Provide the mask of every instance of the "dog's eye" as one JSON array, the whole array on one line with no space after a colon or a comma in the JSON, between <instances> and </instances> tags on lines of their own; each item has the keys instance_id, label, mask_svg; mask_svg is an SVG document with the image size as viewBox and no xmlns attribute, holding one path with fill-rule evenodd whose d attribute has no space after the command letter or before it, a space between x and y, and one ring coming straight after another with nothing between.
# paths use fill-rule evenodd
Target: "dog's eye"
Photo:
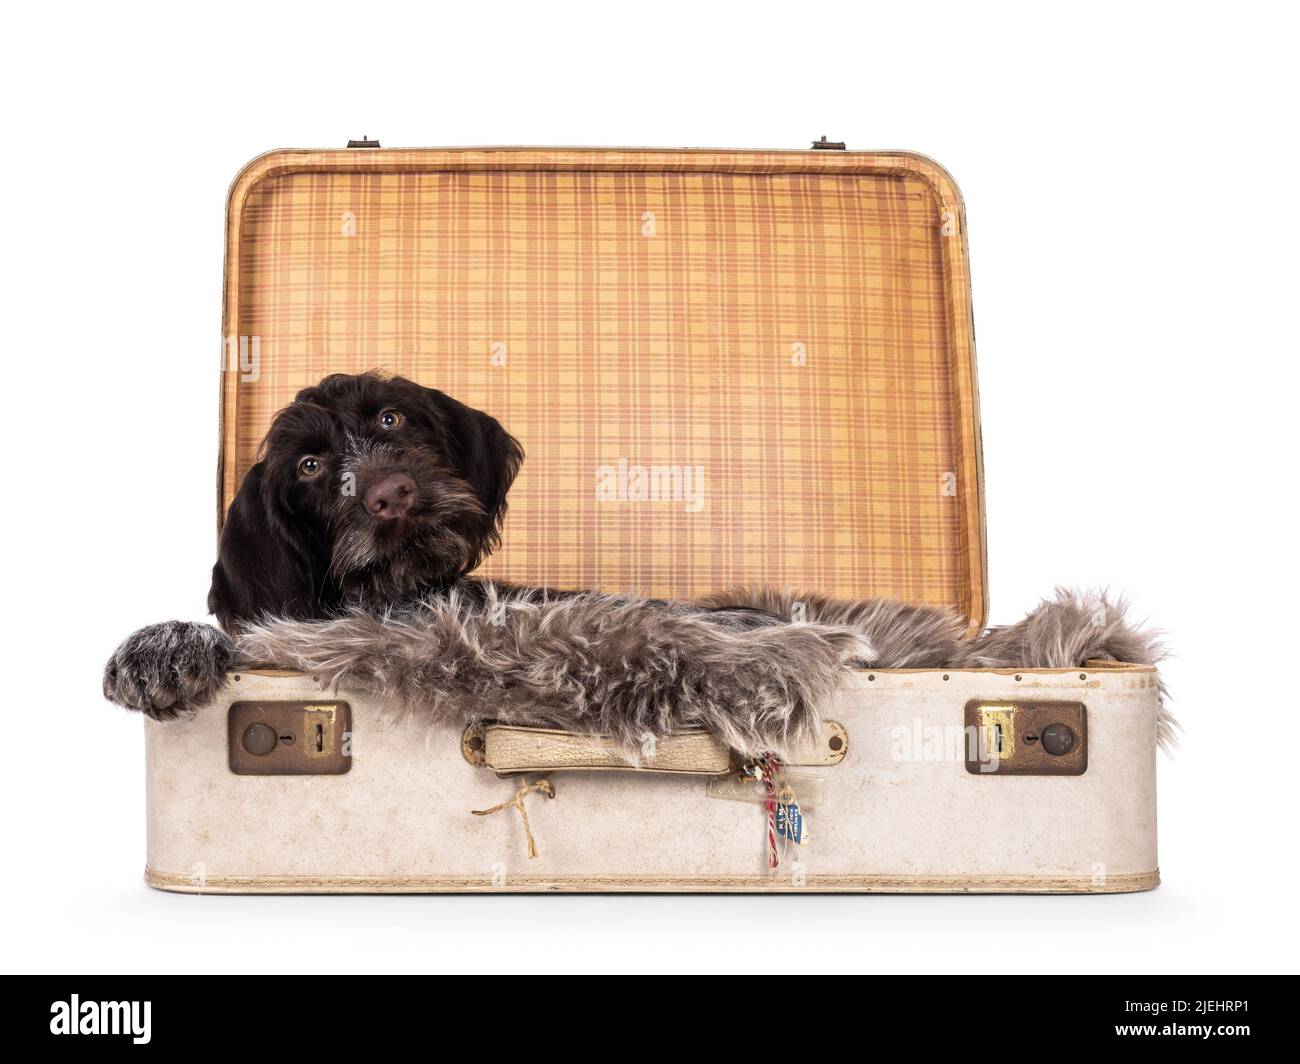
<instances>
[{"instance_id":1,"label":"dog's eye","mask_svg":"<svg viewBox=\"0 0 1300 1064\"><path fill-rule=\"evenodd\" d=\"M390 409L382 411L379 417L380 426L386 429L393 429L400 426L403 422L403 415L395 410Z\"/></svg>"},{"instance_id":2,"label":"dog's eye","mask_svg":"<svg viewBox=\"0 0 1300 1064\"><path fill-rule=\"evenodd\" d=\"M315 476L321 471L322 465L321 461L315 456L307 456L300 461L298 468L299 475L305 478L310 478Z\"/></svg>"}]
</instances>

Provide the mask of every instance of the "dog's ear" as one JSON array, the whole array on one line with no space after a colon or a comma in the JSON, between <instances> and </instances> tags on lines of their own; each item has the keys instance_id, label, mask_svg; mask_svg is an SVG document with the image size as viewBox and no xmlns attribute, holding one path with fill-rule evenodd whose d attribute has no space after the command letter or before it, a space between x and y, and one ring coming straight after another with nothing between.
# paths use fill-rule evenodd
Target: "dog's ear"
<instances>
[{"instance_id":1,"label":"dog's ear","mask_svg":"<svg viewBox=\"0 0 1300 1064\"><path fill-rule=\"evenodd\" d=\"M319 537L312 537L308 522L294 517L275 488L263 461L250 468L229 511L220 536L217 561L214 566L207 606L226 630L234 633L240 621L267 616L305 618L319 616L337 603L338 593L330 577L328 545Z\"/></svg>"},{"instance_id":2,"label":"dog's ear","mask_svg":"<svg viewBox=\"0 0 1300 1064\"><path fill-rule=\"evenodd\" d=\"M506 496L524 458L522 447L493 417L465 405L436 389L424 388L427 398L437 411L449 432L454 472L471 486L478 497L486 519L482 533L484 554L489 553L499 544L502 524L506 510Z\"/></svg>"}]
</instances>

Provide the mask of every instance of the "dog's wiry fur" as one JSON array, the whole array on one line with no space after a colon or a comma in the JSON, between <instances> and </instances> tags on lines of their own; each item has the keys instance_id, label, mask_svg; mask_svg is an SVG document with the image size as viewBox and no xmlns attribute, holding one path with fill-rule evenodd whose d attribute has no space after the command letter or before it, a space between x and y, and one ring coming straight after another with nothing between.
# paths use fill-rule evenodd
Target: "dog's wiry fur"
<instances>
[{"instance_id":1,"label":"dog's wiry fur","mask_svg":"<svg viewBox=\"0 0 1300 1064\"><path fill-rule=\"evenodd\" d=\"M402 449L383 443L349 438L350 446L341 463L341 472L363 485L374 479L374 473L398 466L411 471L425 490L420 493L411 516L412 527L396 550L386 539L386 528L370 520L363 507L353 504L353 498L339 493L330 511L331 536L330 570L345 598L366 599L381 604L400 600L414 586L452 574L466 573L476 565L484 548L478 530L487 518L485 507L470 485L433 458L414 449Z\"/></svg>"},{"instance_id":2,"label":"dog's wiry fur","mask_svg":"<svg viewBox=\"0 0 1300 1064\"><path fill-rule=\"evenodd\" d=\"M234 644L227 634L209 625L190 622L170 621L141 628L118 646L105 666L102 683L105 697L128 708L144 711L159 721L175 719L186 711L210 701L225 684L227 672L237 660Z\"/></svg>"},{"instance_id":3,"label":"dog's wiry fur","mask_svg":"<svg viewBox=\"0 0 1300 1064\"><path fill-rule=\"evenodd\" d=\"M302 619L325 618L358 603L379 609L461 580L498 544L508 490L523 458L521 447L495 419L437 391L399 377L334 374L303 390L275 417L256 462L244 478L222 529L208 605L227 631L265 614ZM411 479L410 507L398 519L380 520L368 509L367 493L395 472ZM306 457L318 462L318 472L306 477L301 468ZM390 428L383 424L384 414L398 415Z\"/></svg>"},{"instance_id":4,"label":"dog's wiry fur","mask_svg":"<svg viewBox=\"0 0 1300 1064\"><path fill-rule=\"evenodd\" d=\"M1153 664L1161 655L1158 642L1124 620L1124 606L1101 595L1058 594L1017 624L965 639L965 621L950 611L880 599L852 601L760 588L720 593L693 605L602 593L506 587L467 576L498 542L508 489L524 456L518 444L492 417L408 380L366 374L329 376L279 413L226 518L208 604L230 636L206 625L171 622L137 631L116 650L103 673L106 698L167 720L212 699L231 667L264 664L298 669L444 722L486 718L614 735L633 761L659 737L686 727L706 727L741 754L786 753L816 733L822 708L852 665L871 668L1072 668L1096 658ZM1173 722L1162 710L1159 737L1170 740Z\"/></svg>"}]
</instances>

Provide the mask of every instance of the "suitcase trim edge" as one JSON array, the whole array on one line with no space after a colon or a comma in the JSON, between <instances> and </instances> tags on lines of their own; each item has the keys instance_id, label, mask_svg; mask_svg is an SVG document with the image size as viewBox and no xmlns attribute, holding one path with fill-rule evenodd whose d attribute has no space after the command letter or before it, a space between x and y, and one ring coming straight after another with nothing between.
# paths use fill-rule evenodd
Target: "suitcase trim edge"
<instances>
[{"instance_id":1,"label":"suitcase trim edge","mask_svg":"<svg viewBox=\"0 0 1300 1064\"><path fill-rule=\"evenodd\" d=\"M1107 876L1101 883L1089 877L979 876L875 876L809 875L799 886L782 877L775 880L767 876L709 877L668 876L658 880L642 875L622 877L511 877L499 887L489 880L458 877L423 877L213 876L196 883L195 877L161 872L145 866L144 879L148 886L169 892L193 894L267 894L350 893L357 894L430 893L851 893L1112 894L1146 892L1160 884L1160 870Z\"/></svg>"}]
</instances>

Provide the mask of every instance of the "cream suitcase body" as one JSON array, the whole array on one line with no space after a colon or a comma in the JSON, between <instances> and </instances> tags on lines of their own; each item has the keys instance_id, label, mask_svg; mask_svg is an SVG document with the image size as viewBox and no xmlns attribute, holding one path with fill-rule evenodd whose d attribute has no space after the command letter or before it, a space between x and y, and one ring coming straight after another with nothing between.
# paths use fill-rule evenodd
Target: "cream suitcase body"
<instances>
[{"instance_id":1,"label":"cream suitcase body","mask_svg":"<svg viewBox=\"0 0 1300 1064\"><path fill-rule=\"evenodd\" d=\"M959 608L977 631L987 614L981 471L964 214L952 179L931 161L907 153L516 150L395 151L366 147L337 152L277 152L251 163L232 186L228 223L219 521L274 412L327 372L388 368L496 415L529 455L513 490L502 545L482 574L520 582L688 597L738 583L790 584L846 597L887 595ZM663 741L641 769L622 767L601 738L480 725L462 734L320 686L306 675L249 671L233 677L221 700L179 723L146 722L149 884L189 892L806 890L1108 892L1148 889L1158 884L1155 819L1156 673L1148 667L1092 663L1071 671L866 671L848 675L821 738L778 778L800 806L807 844L773 838L774 810L710 737L691 733ZM305 774L240 774L243 727L262 714L296 734ZM1064 723L1070 742L1048 754L1045 725ZM342 772L319 774L305 754L314 748Z\"/></svg>"}]
</instances>

